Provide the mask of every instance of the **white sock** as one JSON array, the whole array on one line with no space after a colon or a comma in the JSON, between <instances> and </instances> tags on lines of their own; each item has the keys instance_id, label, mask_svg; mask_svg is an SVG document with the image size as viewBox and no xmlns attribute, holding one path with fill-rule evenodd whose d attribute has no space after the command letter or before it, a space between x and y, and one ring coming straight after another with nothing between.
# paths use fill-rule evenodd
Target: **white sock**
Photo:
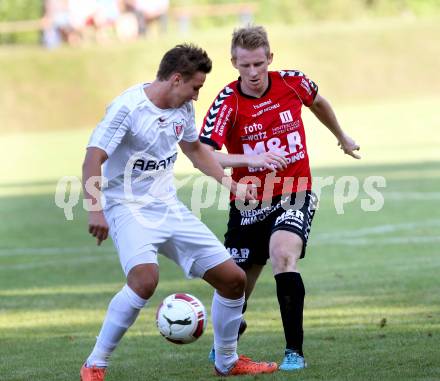
<instances>
[{"instance_id":1,"label":"white sock","mask_svg":"<svg viewBox=\"0 0 440 381\"><path fill-rule=\"evenodd\" d=\"M237 337L242 315L242 310L245 299L244 295L240 298L235 300L222 297L215 291L213 296L211 314L214 333L215 365L218 370L223 373L227 373L229 370L238 359L237 350Z\"/></svg>"},{"instance_id":2,"label":"white sock","mask_svg":"<svg viewBox=\"0 0 440 381\"><path fill-rule=\"evenodd\" d=\"M146 305L147 301L139 296L126 285L113 297L109 305L105 319L93 350L86 362L87 366L107 367L110 355L114 350L129 327L133 324L142 308Z\"/></svg>"}]
</instances>

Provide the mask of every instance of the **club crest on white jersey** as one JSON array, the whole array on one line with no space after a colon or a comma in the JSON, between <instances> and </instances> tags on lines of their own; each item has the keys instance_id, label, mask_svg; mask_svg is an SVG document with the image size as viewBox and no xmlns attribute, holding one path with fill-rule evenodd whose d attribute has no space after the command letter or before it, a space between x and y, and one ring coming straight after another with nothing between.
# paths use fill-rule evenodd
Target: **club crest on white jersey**
<instances>
[{"instance_id":1,"label":"club crest on white jersey","mask_svg":"<svg viewBox=\"0 0 440 381\"><path fill-rule=\"evenodd\" d=\"M182 119L181 121L177 122L173 122L173 126L175 134L178 140L182 137L184 129L184 120Z\"/></svg>"}]
</instances>

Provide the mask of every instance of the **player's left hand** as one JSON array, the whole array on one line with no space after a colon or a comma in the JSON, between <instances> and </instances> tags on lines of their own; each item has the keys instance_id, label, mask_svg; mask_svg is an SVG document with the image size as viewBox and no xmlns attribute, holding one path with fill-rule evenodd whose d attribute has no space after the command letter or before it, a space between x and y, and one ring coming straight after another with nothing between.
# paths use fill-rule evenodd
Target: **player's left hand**
<instances>
[{"instance_id":1,"label":"player's left hand","mask_svg":"<svg viewBox=\"0 0 440 381\"><path fill-rule=\"evenodd\" d=\"M349 136L344 134L342 138L339 140L338 144L345 154L349 155L356 159L360 159L361 157L360 155L354 152L354 151L358 151L360 150L360 146Z\"/></svg>"},{"instance_id":2,"label":"player's left hand","mask_svg":"<svg viewBox=\"0 0 440 381\"><path fill-rule=\"evenodd\" d=\"M278 153L270 152L266 152L256 155L244 155L247 159L247 163L248 167L255 168L263 168L274 172L283 170L287 168L288 164L286 157Z\"/></svg>"},{"instance_id":3,"label":"player's left hand","mask_svg":"<svg viewBox=\"0 0 440 381\"><path fill-rule=\"evenodd\" d=\"M90 234L96 238L98 247L108 237L109 227L107 223L104 215L102 211L89 211L89 219L88 230Z\"/></svg>"}]
</instances>

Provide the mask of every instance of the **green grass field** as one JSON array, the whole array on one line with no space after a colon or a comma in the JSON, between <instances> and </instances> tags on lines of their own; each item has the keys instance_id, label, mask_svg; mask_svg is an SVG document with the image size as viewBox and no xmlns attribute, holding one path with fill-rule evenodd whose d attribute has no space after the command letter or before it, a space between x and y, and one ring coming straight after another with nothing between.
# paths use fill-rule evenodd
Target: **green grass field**
<instances>
[{"instance_id":1,"label":"green grass field","mask_svg":"<svg viewBox=\"0 0 440 381\"><path fill-rule=\"evenodd\" d=\"M307 292L305 312L305 348L310 368L293 377L303 380L434 380L439 378L440 290L438 279L440 260L438 248L440 221L440 193L436 187L440 179L437 163L426 163L364 167L332 168L316 171L315 175L356 175L362 181L366 176L381 174L387 179L384 208L378 212L362 212L359 201L365 194L346 206L344 215L336 214L331 187L324 189L306 257L301 264ZM75 380L81 362L91 349L109 301L124 282L116 254L110 242L98 249L86 233L86 215L79 207L74 210L75 221L64 221L62 211L53 206L52 194L29 195L0 198L2 212L0 262L1 311L0 316L0 379L10 381L39 380ZM161 338L154 325L154 311L161 299L169 293L183 291L195 294L209 307L212 290L200 280L185 281L179 269L166 259L161 259L161 281L156 294L115 353L107 380L212 380L211 368L206 359L212 336L211 327L199 341L187 346L174 346ZM249 329L240 344L240 350L254 357L281 361L283 341L272 276L268 267L258 285L247 314ZM220 236L224 229L225 213L211 209L203 212L204 221ZM181 190L181 197L189 203L190 193L189 188ZM267 379L282 380L293 376L279 373Z\"/></svg>"},{"instance_id":2,"label":"green grass field","mask_svg":"<svg viewBox=\"0 0 440 381\"><path fill-rule=\"evenodd\" d=\"M308 252L301 266L307 293L305 311L305 351L309 368L301 373L239 378L246 380L440 380L440 133L438 57L440 24L429 20L417 24L409 21L352 25L326 24L318 28L270 27L275 36L287 35L304 38L297 50L283 50L286 40L274 43L277 54L276 68L295 66L313 73L323 93L332 100L344 128L361 144L363 158L359 163L341 154L329 133L304 111L314 176L355 176L362 185L368 176L383 176L388 184L383 190L385 205L377 212L364 212L360 205L369 196L364 192L344 207L345 214L337 214L332 187L324 188L310 238ZM86 214L79 205L73 209L74 221L66 221L63 211L55 206L54 189L61 176L79 176L85 143L106 101L135 80L144 67L154 68L166 42L152 41L148 54L137 45L117 48L106 47L49 53L31 49L0 50L0 64L8 69L0 72L0 111L5 128L0 135L0 381L77 381L79 368L93 345L110 299L125 282L111 241L98 248L86 230ZM154 312L162 297L177 291L193 293L210 309L211 289L200 280L187 281L177 266L161 257L161 280L157 292L114 354L107 381L143 380L178 381L215 380L207 357L212 338L211 326L197 343L178 347L163 340L154 326ZM276 299L274 280L268 265L258 284L246 314L250 327L240 343L240 351L255 358L281 361L284 340ZM211 75L197 105L198 119L218 89L233 74L225 57L230 31L225 29L199 38L210 45L219 68ZM202 211L202 219L220 238L225 231L226 212L213 207ZM195 173L182 157L176 166L179 177ZM191 185L180 190L180 197L190 206ZM104 62L109 55L108 65L98 75L92 61ZM97 90L94 85L103 84L108 75L110 88ZM55 64L73 62L83 64L64 67ZM26 124L34 115L37 128ZM130 60L130 70L122 70ZM83 120L75 112L87 115Z\"/></svg>"}]
</instances>

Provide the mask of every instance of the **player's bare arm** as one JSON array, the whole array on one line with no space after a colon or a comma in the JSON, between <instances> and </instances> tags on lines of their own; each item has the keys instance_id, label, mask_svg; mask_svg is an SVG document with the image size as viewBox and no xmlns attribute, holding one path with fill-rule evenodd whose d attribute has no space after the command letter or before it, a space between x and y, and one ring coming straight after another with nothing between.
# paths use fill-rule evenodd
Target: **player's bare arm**
<instances>
[{"instance_id":1,"label":"player's bare arm","mask_svg":"<svg viewBox=\"0 0 440 381\"><path fill-rule=\"evenodd\" d=\"M220 164L224 168L248 167L255 168L264 168L268 170L275 171L282 170L287 167L287 162L284 156L282 156L276 153L269 152L265 152L257 155L239 154L231 154L215 151L214 147L207 145L207 148L211 150Z\"/></svg>"},{"instance_id":2,"label":"player's bare arm","mask_svg":"<svg viewBox=\"0 0 440 381\"><path fill-rule=\"evenodd\" d=\"M191 161L195 167L205 174L212 177L220 183L230 188L231 192L241 199L251 200L255 200L255 188L250 184L245 186L241 186L224 173L223 167L222 167L212 151L208 146L200 142L201 141L189 142L181 141L179 144L183 152Z\"/></svg>"},{"instance_id":3,"label":"player's bare arm","mask_svg":"<svg viewBox=\"0 0 440 381\"><path fill-rule=\"evenodd\" d=\"M249 167L254 168L263 168L274 172L284 170L287 166L287 162L284 156L271 152L265 152L257 155L241 154L228 154L220 152L214 152L215 156L223 168Z\"/></svg>"},{"instance_id":4,"label":"player's bare arm","mask_svg":"<svg viewBox=\"0 0 440 381\"><path fill-rule=\"evenodd\" d=\"M360 147L351 137L344 133L344 132L340 126L333 109L329 102L323 97L318 93L310 109L315 115L334 135L338 139L338 144L344 152L346 154L351 156L356 159L360 159L362 157L354 151L359 151Z\"/></svg>"},{"instance_id":5,"label":"player's bare arm","mask_svg":"<svg viewBox=\"0 0 440 381\"><path fill-rule=\"evenodd\" d=\"M93 192L96 194L100 193L101 183L98 181L90 185L88 181L91 177L101 178L101 165L108 159L106 152L99 148L93 147L88 147L82 170L83 168L83 185L84 199L88 201L89 207L93 206L93 208L89 208L88 225L88 231L92 236L96 237L98 246L108 237L109 228L104 216L101 205L101 200L93 195L89 187L92 186L96 188L99 192Z\"/></svg>"}]
</instances>

